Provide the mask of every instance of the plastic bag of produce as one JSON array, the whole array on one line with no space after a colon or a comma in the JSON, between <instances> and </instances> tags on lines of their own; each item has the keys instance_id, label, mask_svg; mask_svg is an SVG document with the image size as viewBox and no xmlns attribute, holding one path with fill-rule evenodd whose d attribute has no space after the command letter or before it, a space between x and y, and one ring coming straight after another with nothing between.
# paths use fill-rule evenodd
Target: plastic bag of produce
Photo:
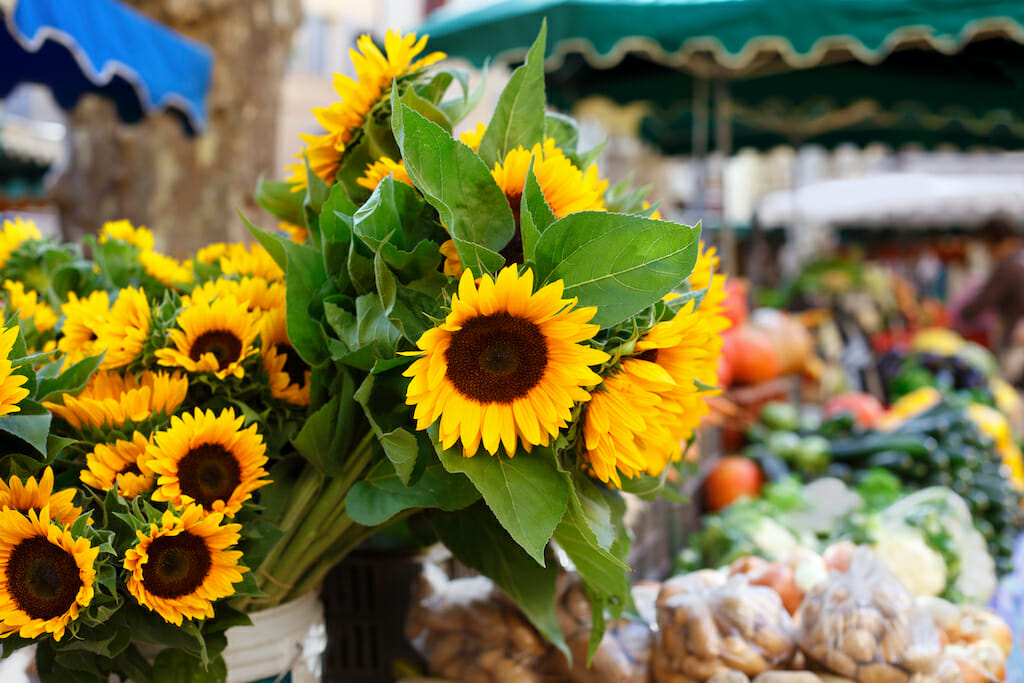
<instances>
[{"instance_id":1,"label":"plastic bag of produce","mask_svg":"<svg viewBox=\"0 0 1024 683\"><path fill-rule=\"evenodd\" d=\"M653 659L654 680L660 683L675 683L681 680L705 681L719 673L737 670L751 677L771 669L782 668L793 656L795 648L795 631L792 620L775 591L767 587L751 585L745 576L739 575L726 579L718 572L705 570L667 580L663 585L657 601L658 632Z\"/></svg>"},{"instance_id":2,"label":"plastic bag of produce","mask_svg":"<svg viewBox=\"0 0 1024 683\"><path fill-rule=\"evenodd\" d=\"M938 630L932 616L918 607L909 592L867 548L860 548L853 554L847 573L832 572L828 580L811 589L797 614L798 642L811 667L850 678L863 683L900 683L911 680L933 683L953 683L960 680L959 670L953 662L943 657Z\"/></svg>"},{"instance_id":3,"label":"plastic bag of produce","mask_svg":"<svg viewBox=\"0 0 1024 683\"><path fill-rule=\"evenodd\" d=\"M449 581L442 571L434 565L426 564L406 621L406 634L412 644L427 660L430 672L434 675L466 683L507 682L539 682L545 680L544 669L548 664L549 647L512 602L497 590L491 581L483 577L463 578Z\"/></svg>"},{"instance_id":4,"label":"plastic bag of produce","mask_svg":"<svg viewBox=\"0 0 1024 683\"><path fill-rule=\"evenodd\" d=\"M650 664L653 636L651 626L646 620L625 617L607 622L605 632L589 668L586 663L591 630L591 606L576 575L568 575L560 582L557 615L573 659L571 669L565 658L552 648L550 675L556 680L567 680L573 683L647 683L650 679ZM633 597L639 614L652 613L659 584L641 584L633 587Z\"/></svg>"}]
</instances>

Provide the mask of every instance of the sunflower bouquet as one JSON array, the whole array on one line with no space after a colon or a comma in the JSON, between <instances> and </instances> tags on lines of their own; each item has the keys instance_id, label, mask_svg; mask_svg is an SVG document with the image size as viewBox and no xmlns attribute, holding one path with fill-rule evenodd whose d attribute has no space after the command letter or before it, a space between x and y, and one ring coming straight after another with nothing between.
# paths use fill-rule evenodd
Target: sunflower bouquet
<instances>
[{"instance_id":1,"label":"sunflower bouquet","mask_svg":"<svg viewBox=\"0 0 1024 683\"><path fill-rule=\"evenodd\" d=\"M305 428L333 500L343 503L332 523L354 541L364 532L402 520L425 538L439 539L464 563L490 577L519 604L541 634L565 649L555 610L556 575L567 562L578 571L594 608L594 647L599 642L606 610L615 616L630 607L629 534L623 520L623 491L650 497L666 491L667 474L681 462L714 387L721 343L723 284L713 251L701 248L698 228L664 221L627 182L610 187L594 163L600 149L580 150L574 120L545 110L543 68L544 28L522 66L513 73L488 123L461 124L479 100L482 86L470 91L466 74L437 65L445 56L426 52L426 38L389 32L381 50L365 35L351 53L357 77L336 76L339 101L314 112L326 132L307 136L287 182L263 181L256 197L285 227L291 238L250 227L255 237L286 270L288 335L296 352L312 369L310 416ZM352 548L340 543L331 551L340 556Z\"/></svg>"},{"instance_id":2,"label":"sunflower bouquet","mask_svg":"<svg viewBox=\"0 0 1024 683\"><path fill-rule=\"evenodd\" d=\"M250 622L246 613L285 601L316 583L329 566L305 561L290 590L272 596L260 586L274 586L274 567L293 566L287 558L310 550L305 541L296 540L323 476L303 455L303 430L310 411L310 370L293 350L287 335L284 271L260 245L211 244L183 263L155 250L152 232L123 221L108 223L85 248L44 240L31 222L6 221L0 234L0 298L6 321L0 335L0 632L5 657L22 645L34 644L41 679L107 682L111 673L141 683L172 674L190 680L224 680L225 629Z\"/></svg>"}]
</instances>

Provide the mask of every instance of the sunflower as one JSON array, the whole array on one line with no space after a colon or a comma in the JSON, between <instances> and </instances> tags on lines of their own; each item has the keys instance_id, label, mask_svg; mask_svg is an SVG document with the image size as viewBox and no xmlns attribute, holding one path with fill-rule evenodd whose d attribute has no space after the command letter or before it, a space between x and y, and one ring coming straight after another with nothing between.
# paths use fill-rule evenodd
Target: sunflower
<instances>
[{"instance_id":1,"label":"sunflower","mask_svg":"<svg viewBox=\"0 0 1024 683\"><path fill-rule=\"evenodd\" d=\"M474 152L478 151L482 138L487 129L487 125L479 121L474 129L465 131L459 136L459 140L471 148Z\"/></svg>"},{"instance_id":2,"label":"sunflower","mask_svg":"<svg viewBox=\"0 0 1024 683\"><path fill-rule=\"evenodd\" d=\"M196 255L196 261L200 263L209 265L218 264L221 258L227 254L229 248L227 243L221 242L215 242L207 245L199 249Z\"/></svg>"},{"instance_id":3,"label":"sunflower","mask_svg":"<svg viewBox=\"0 0 1024 683\"><path fill-rule=\"evenodd\" d=\"M269 281L263 278L246 276L239 280L232 280L221 278L208 281L197 287L190 294L181 296L183 305L191 306L200 302L209 303L222 296L230 296L245 304L248 310L269 311L284 307L286 302L286 288L282 281Z\"/></svg>"},{"instance_id":4,"label":"sunflower","mask_svg":"<svg viewBox=\"0 0 1024 683\"><path fill-rule=\"evenodd\" d=\"M225 275L255 276L268 280L283 280L284 272L265 249L260 244L253 244L250 248L243 244L236 243L234 244L226 245L225 252L219 259L219 265Z\"/></svg>"},{"instance_id":5,"label":"sunflower","mask_svg":"<svg viewBox=\"0 0 1024 683\"><path fill-rule=\"evenodd\" d=\"M571 310L576 301L562 299L563 285L559 280L533 293L533 273L528 269L521 277L513 266L500 271L495 281L485 274L477 285L470 270L464 272L445 323L424 333L417 342L420 357L403 374L412 378L407 391L407 404L416 405L414 416L421 431L440 419L440 437L444 448L450 448L461 439L465 456L474 456L481 442L489 454L496 454L501 443L510 457L514 455L518 438L528 452L535 445L544 445L570 422L574 403L589 400L590 394L583 388L600 383L601 378L588 367L606 362L607 354L582 343L598 332L598 325L587 324L597 310L591 307Z\"/></svg>"},{"instance_id":6,"label":"sunflower","mask_svg":"<svg viewBox=\"0 0 1024 683\"><path fill-rule=\"evenodd\" d=\"M700 307L713 315L720 315L723 309L722 305L726 296L724 288L726 276L718 272L719 262L715 247L706 248L705 244L701 240L695 266L687 280L692 291L708 288ZM720 331L728 328L732 323L722 314L720 324L725 323Z\"/></svg>"},{"instance_id":7,"label":"sunflower","mask_svg":"<svg viewBox=\"0 0 1024 683\"><path fill-rule=\"evenodd\" d=\"M16 250L25 242L32 240L42 240L42 235L32 221L26 221L19 217L15 217L13 221L9 220L3 220L3 228L0 232L0 269L6 265L12 254Z\"/></svg>"},{"instance_id":8,"label":"sunflower","mask_svg":"<svg viewBox=\"0 0 1024 683\"><path fill-rule=\"evenodd\" d=\"M182 263L172 257L153 251L143 251L139 256L139 261L146 273L167 287L175 288L179 285L191 283L193 279L192 264L190 260Z\"/></svg>"},{"instance_id":9,"label":"sunflower","mask_svg":"<svg viewBox=\"0 0 1024 683\"><path fill-rule=\"evenodd\" d=\"M445 275L458 278L462 276L463 272L463 267L455 244L453 240L449 239L440 245L439 251L444 258L443 271Z\"/></svg>"},{"instance_id":10,"label":"sunflower","mask_svg":"<svg viewBox=\"0 0 1024 683\"><path fill-rule=\"evenodd\" d=\"M57 347L65 356L65 369L89 356L99 355L103 350L97 347L97 330L108 315L110 306L107 291L98 290L81 299L73 292L68 292L68 301L60 306L64 317L61 336L57 343Z\"/></svg>"},{"instance_id":11,"label":"sunflower","mask_svg":"<svg viewBox=\"0 0 1024 683\"><path fill-rule=\"evenodd\" d=\"M348 144L373 107L386 96L393 80L435 63L445 57L443 53L434 53L413 61L425 48L427 35L417 39L415 34L402 35L389 30L386 35L384 54L379 50L368 35L362 35L357 42L358 50L349 50L357 76L356 80L341 74L335 74L334 87L341 100L327 107L314 109L313 113L326 131L323 135L300 135L307 147L296 157L301 160L305 156L313 173L329 184L333 183ZM301 161L289 166L294 191L304 190L308 182L305 165Z\"/></svg>"},{"instance_id":12,"label":"sunflower","mask_svg":"<svg viewBox=\"0 0 1024 683\"><path fill-rule=\"evenodd\" d=\"M151 329L151 309L145 294L139 289L129 287L121 290L103 322L96 331L97 337L94 349L98 351L105 350L106 354L101 365L102 369L112 369L127 366L139 357Z\"/></svg>"},{"instance_id":13,"label":"sunflower","mask_svg":"<svg viewBox=\"0 0 1024 683\"><path fill-rule=\"evenodd\" d=\"M82 509L74 505L75 489L66 489L53 493L54 476L51 468L47 466L37 482L34 476L27 478L24 483L17 477L13 475L7 483L0 480L0 509L14 509L26 514L30 509L40 513L46 507L54 520L66 526L72 524L82 513Z\"/></svg>"},{"instance_id":14,"label":"sunflower","mask_svg":"<svg viewBox=\"0 0 1024 683\"><path fill-rule=\"evenodd\" d=\"M390 175L396 180L412 187L413 183L409 177L402 160L395 161L385 156L368 165L362 177L356 180L357 184L373 192L381 181Z\"/></svg>"},{"instance_id":15,"label":"sunflower","mask_svg":"<svg viewBox=\"0 0 1024 683\"><path fill-rule=\"evenodd\" d=\"M158 475L157 488L152 495L153 501L170 502L175 508L194 502L207 511L223 513L232 517L251 496L253 491L269 483L263 466L267 461L265 454L266 447L255 424L243 429L244 416L237 416L230 407L216 416L210 409L205 412L197 408L194 413L172 418L169 429L155 433L143 459L143 464Z\"/></svg>"},{"instance_id":16,"label":"sunflower","mask_svg":"<svg viewBox=\"0 0 1024 683\"><path fill-rule=\"evenodd\" d=\"M183 618L200 619L215 616L211 602L235 594L234 584L242 581L242 574L249 569L239 565L243 552L227 549L239 542L240 524L221 524L224 516L218 513L206 514L199 506L189 505L179 515L169 510L164 513L159 526L151 524L147 532L137 531L139 542L125 553L124 567L130 573L126 582L129 591L140 604L157 613L168 622L181 626Z\"/></svg>"},{"instance_id":17,"label":"sunflower","mask_svg":"<svg viewBox=\"0 0 1024 683\"><path fill-rule=\"evenodd\" d=\"M285 221L280 221L277 228L288 235L291 241L300 244L305 244L308 240L309 232L307 228Z\"/></svg>"},{"instance_id":18,"label":"sunflower","mask_svg":"<svg viewBox=\"0 0 1024 683\"><path fill-rule=\"evenodd\" d=\"M707 410L706 397L710 394L697 384L714 385L722 342L712 317L689 301L672 319L659 322L635 343L637 355L623 359L616 374L605 380L585 409L582 452L595 474L603 481L620 486L619 473L632 478L642 471L657 477L670 462L682 456L682 442L690 438Z\"/></svg>"},{"instance_id":19,"label":"sunflower","mask_svg":"<svg viewBox=\"0 0 1024 683\"><path fill-rule=\"evenodd\" d=\"M94 375L84 389L76 396L63 394L63 405L47 401L43 404L55 415L63 419L76 429L82 430L88 427L102 428L119 427L129 422L137 424L154 417L162 418L171 414L185 399L188 388L188 380L179 373L156 372L146 371L138 378L131 374L124 376L111 372L100 371Z\"/></svg>"},{"instance_id":20,"label":"sunflower","mask_svg":"<svg viewBox=\"0 0 1024 683\"><path fill-rule=\"evenodd\" d=\"M309 366L304 362L291 345L287 335L285 309L279 308L268 313L264 318L261 330L261 341L263 366L270 378L271 396L295 405L308 406L310 399L310 384L311 374Z\"/></svg>"},{"instance_id":21,"label":"sunflower","mask_svg":"<svg viewBox=\"0 0 1024 683\"><path fill-rule=\"evenodd\" d=\"M15 634L30 639L49 632L56 641L61 640L69 623L78 617L80 609L89 605L94 595L95 563L99 549L92 546L86 538L77 538L48 518L46 507L39 513L31 509L27 515L15 510L0 511L0 638Z\"/></svg>"},{"instance_id":22,"label":"sunflower","mask_svg":"<svg viewBox=\"0 0 1024 683\"><path fill-rule=\"evenodd\" d=\"M152 489L155 475L144 463L141 458L149 444L149 439L136 430L129 441L119 439L109 444L99 444L86 456L86 468L80 474L80 480L85 484L104 491L108 491L116 486L119 494L127 500Z\"/></svg>"},{"instance_id":23,"label":"sunflower","mask_svg":"<svg viewBox=\"0 0 1024 683\"><path fill-rule=\"evenodd\" d=\"M497 163L492 171L492 177L504 192L518 221L522 193L531 160L533 161L533 170L546 201L557 218L580 211L605 210L603 196L608 184L606 180L599 180L597 165L592 165L584 172L577 168L551 138L546 138L542 146L539 142L530 150L518 147L508 152L503 161Z\"/></svg>"},{"instance_id":24,"label":"sunflower","mask_svg":"<svg viewBox=\"0 0 1024 683\"><path fill-rule=\"evenodd\" d=\"M222 296L211 302L199 301L185 309L178 315L176 322L178 329L171 330L169 335L176 348L159 349L155 352L159 365L183 368L189 372L212 372L221 380L230 375L240 379L244 376L243 361L255 351L252 345L259 331L258 314L250 312L232 296Z\"/></svg>"},{"instance_id":25,"label":"sunflower","mask_svg":"<svg viewBox=\"0 0 1024 683\"><path fill-rule=\"evenodd\" d=\"M0 332L0 416L20 411L19 402L30 394L30 390L22 386L29 380L25 375L15 372L13 363L10 359L14 344L17 340L19 331L15 325Z\"/></svg>"},{"instance_id":26,"label":"sunflower","mask_svg":"<svg viewBox=\"0 0 1024 683\"><path fill-rule=\"evenodd\" d=\"M25 286L21 281L6 280L2 285L8 294L7 299L8 308L18 312L19 320L32 319L36 330L40 332L45 332L53 328L58 321L58 317L51 307L44 302L39 302L37 292L32 290L26 291Z\"/></svg>"},{"instance_id":27,"label":"sunflower","mask_svg":"<svg viewBox=\"0 0 1024 683\"><path fill-rule=\"evenodd\" d=\"M130 221L122 219L115 221L106 222L101 229L99 239L101 245L113 239L121 241L137 246L142 252L151 251L154 247L154 237L152 232L146 228L141 226L137 228L132 225Z\"/></svg>"}]
</instances>

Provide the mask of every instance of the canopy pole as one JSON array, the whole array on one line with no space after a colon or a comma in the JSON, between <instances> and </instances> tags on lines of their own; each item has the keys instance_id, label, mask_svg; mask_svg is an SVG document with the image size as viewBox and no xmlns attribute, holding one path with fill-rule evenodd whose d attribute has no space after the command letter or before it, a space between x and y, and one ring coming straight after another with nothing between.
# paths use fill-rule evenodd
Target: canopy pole
<instances>
[{"instance_id":1,"label":"canopy pole","mask_svg":"<svg viewBox=\"0 0 1024 683\"><path fill-rule=\"evenodd\" d=\"M721 256L723 272L738 276L737 248L735 234L725 215L726 191L726 177L727 165L732 153L732 121L729 82L723 78L717 78L715 85L715 121L716 147L721 157L721 163L719 169L719 186L721 194L720 231Z\"/></svg>"},{"instance_id":2,"label":"canopy pole","mask_svg":"<svg viewBox=\"0 0 1024 683\"><path fill-rule=\"evenodd\" d=\"M692 144L691 154L695 169L695 200L693 206L693 213L703 221L707 204L706 198L707 184L707 163L709 136L709 84L706 79L696 76L693 80L693 93Z\"/></svg>"}]
</instances>

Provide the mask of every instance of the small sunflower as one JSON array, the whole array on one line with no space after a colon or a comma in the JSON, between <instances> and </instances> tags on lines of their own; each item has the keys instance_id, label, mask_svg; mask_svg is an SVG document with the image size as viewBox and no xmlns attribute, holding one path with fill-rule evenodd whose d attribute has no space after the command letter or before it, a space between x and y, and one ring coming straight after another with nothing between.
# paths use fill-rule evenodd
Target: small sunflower
<instances>
[{"instance_id":1,"label":"small sunflower","mask_svg":"<svg viewBox=\"0 0 1024 683\"><path fill-rule=\"evenodd\" d=\"M263 465L268 461L265 455L266 446L255 425L242 429L244 418L229 408L216 415L210 410L205 412L197 408L194 413L172 418L169 429L155 433L143 459L146 466L158 475L157 488L152 495L153 501L168 502L177 507L190 503L196 503L209 512L220 512L232 517L251 496L254 490L270 483Z\"/></svg>"},{"instance_id":2,"label":"small sunflower","mask_svg":"<svg viewBox=\"0 0 1024 683\"><path fill-rule=\"evenodd\" d=\"M105 350L106 354L101 365L102 369L114 369L129 365L141 355L144 344L150 333L152 313L146 295L139 289L130 287L120 290L104 321L97 330L95 350Z\"/></svg>"},{"instance_id":3,"label":"small sunflower","mask_svg":"<svg viewBox=\"0 0 1024 683\"><path fill-rule=\"evenodd\" d=\"M244 375L243 361L254 352L253 343L259 330L258 315L250 312L233 297L225 296L210 302L198 302L180 312L176 321L178 329L171 330L169 335L176 348L158 349L155 353L160 365L184 368L188 373L211 372L221 379L231 376L241 379Z\"/></svg>"},{"instance_id":4,"label":"small sunflower","mask_svg":"<svg viewBox=\"0 0 1024 683\"><path fill-rule=\"evenodd\" d=\"M283 280L284 272L265 249L260 244L254 244L249 247L243 244L234 243L226 246L225 253L219 258L219 265L225 275L253 276L275 281Z\"/></svg>"},{"instance_id":5,"label":"small sunflower","mask_svg":"<svg viewBox=\"0 0 1024 683\"><path fill-rule=\"evenodd\" d=\"M294 191L304 190L308 183L305 165L301 160L305 156L312 172L329 184L333 183L348 144L373 107L384 98L394 80L444 59L443 53L432 53L416 61L416 57L425 49L427 36L417 39L415 34L402 35L389 30L385 39L385 52L381 52L367 34L357 40L358 50L349 50L356 72L356 80L341 74L335 74L334 87L341 100L327 107L314 109L313 113L327 133L319 135L300 135L307 147L296 157L301 162L289 166Z\"/></svg>"},{"instance_id":6,"label":"small sunflower","mask_svg":"<svg viewBox=\"0 0 1024 683\"><path fill-rule=\"evenodd\" d=\"M57 343L57 348L64 354L65 360L64 370L87 357L102 354L102 349L97 347L97 330L108 315L110 306L107 291L99 290L90 294L85 298L80 298L73 292L68 292L68 301L61 308L64 318L61 336Z\"/></svg>"},{"instance_id":7,"label":"small sunflower","mask_svg":"<svg viewBox=\"0 0 1024 683\"><path fill-rule=\"evenodd\" d=\"M647 444L652 442L656 444L672 439L666 428L664 412L659 407L662 401L657 394L632 381L627 375L620 373L605 379L602 385L593 390L583 416L583 437L579 443L582 454L595 476L604 482L622 488L620 473L630 478L649 469L651 457Z\"/></svg>"},{"instance_id":8,"label":"small sunflower","mask_svg":"<svg viewBox=\"0 0 1024 683\"><path fill-rule=\"evenodd\" d=\"M487 125L479 121L474 129L465 131L459 136L459 140L471 148L474 152L478 151L483 136L487 129Z\"/></svg>"},{"instance_id":9,"label":"small sunflower","mask_svg":"<svg viewBox=\"0 0 1024 683\"><path fill-rule=\"evenodd\" d=\"M597 166L592 164L585 173L577 168L551 138L546 138L542 146L539 142L530 150L519 147L508 152L503 161L496 164L491 174L508 199L514 215L518 219L522 194L531 161L533 161L533 170L546 201L557 218L581 211L605 210L603 196L608 184L606 180L599 180Z\"/></svg>"},{"instance_id":10,"label":"small sunflower","mask_svg":"<svg viewBox=\"0 0 1024 683\"><path fill-rule=\"evenodd\" d=\"M287 335L286 318L285 309L279 308L268 313L264 318L261 330L261 351L264 370L269 374L271 395L294 405L309 406L311 373L309 367L292 347Z\"/></svg>"},{"instance_id":11,"label":"small sunflower","mask_svg":"<svg viewBox=\"0 0 1024 683\"><path fill-rule=\"evenodd\" d=\"M16 372L10 357L19 332L17 325L0 331L0 416L21 411L19 403L30 394L30 390L22 386L29 380L26 376Z\"/></svg>"},{"instance_id":12,"label":"small sunflower","mask_svg":"<svg viewBox=\"0 0 1024 683\"><path fill-rule=\"evenodd\" d=\"M33 509L26 514L8 509L0 512L0 638L15 634L31 639L48 632L58 642L64 636L67 625L78 617L80 609L89 605L94 595L95 563L99 550L83 538L77 538L48 518L48 511L45 507L39 514Z\"/></svg>"},{"instance_id":13,"label":"small sunflower","mask_svg":"<svg viewBox=\"0 0 1024 683\"><path fill-rule=\"evenodd\" d=\"M146 371L138 378L131 374L126 375L110 372L100 371L94 375L84 389L76 396L63 394L63 405L47 401L43 404L55 415L63 419L76 429L119 427L129 422L137 424L154 417L167 417L185 400L188 389L188 379L179 373L157 372Z\"/></svg>"},{"instance_id":14,"label":"small sunflower","mask_svg":"<svg viewBox=\"0 0 1024 683\"><path fill-rule=\"evenodd\" d=\"M153 251L143 251L139 256L139 261L146 273L167 287L176 288L184 284L188 284L193 281L192 262L188 261L182 263L172 257Z\"/></svg>"},{"instance_id":15,"label":"small sunflower","mask_svg":"<svg viewBox=\"0 0 1024 683\"><path fill-rule=\"evenodd\" d=\"M24 220L20 217L16 217L12 220L4 220L2 231L0 231L0 268L6 265L12 254L16 250L24 243L31 240L41 240L42 236L33 222Z\"/></svg>"},{"instance_id":16,"label":"small sunflower","mask_svg":"<svg viewBox=\"0 0 1024 683\"><path fill-rule=\"evenodd\" d=\"M54 520L65 526L72 524L82 513L82 509L74 505L75 489L66 489L53 493L54 476L51 468L47 466L37 482L35 477L29 477L23 482L13 475L7 483L0 480L0 509L14 509L26 514L30 510L40 512L47 507Z\"/></svg>"},{"instance_id":17,"label":"small sunflower","mask_svg":"<svg viewBox=\"0 0 1024 683\"><path fill-rule=\"evenodd\" d=\"M570 420L574 403L587 401L590 395L583 387L599 384L602 379L588 367L606 362L608 354L581 343L593 337L599 326L587 324L597 310L593 308L572 309L576 301L562 299L563 286L560 280L533 293L533 274L529 269L521 277L513 266L502 270L495 281L485 274L477 285L470 270L464 272L445 323L424 333L417 342L420 357L403 374L412 378L407 391L407 403L416 406L414 416L421 431L439 419L442 445L448 449L461 440L465 457L474 456L481 443L492 456L502 444L510 457L515 454L518 439L528 451L535 445L546 445Z\"/></svg>"},{"instance_id":18,"label":"small sunflower","mask_svg":"<svg viewBox=\"0 0 1024 683\"><path fill-rule=\"evenodd\" d=\"M395 161L385 156L368 165L363 175L356 181L360 186L372 191L376 189L377 185L389 175L393 177L395 181L403 183L412 187L413 183L409 177L402 160Z\"/></svg>"},{"instance_id":19,"label":"small sunflower","mask_svg":"<svg viewBox=\"0 0 1024 683\"><path fill-rule=\"evenodd\" d=\"M152 232L146 228L141 226L137 228L132 225L130 221L122 219L115 221L106 222L101 229L99 239L101 245L113 239L119 240L136 246L143 252L151 251L154 247L154 237Z\"/></svg>"},{"instance_id":20,"label":"small sunflower","mask_svg":"<svg viewBox=\"0 0 1024 683\"><path fill-rule=\"evenodd\" d=\"M207 245L199 249L196 255L196 261L202 264L211 265L218 264L220 260L228 251L228 244L223 242L215 242Z\"/></svg>"},{"instance_id":21,"label":"small sunflower","mask_svg":"<svg viewBox=\"0 0 1024 683\"><path fill-rule=\"evenodd\" d=\"M300 244L304 244L308 242L309 232L307 228L284 221L278 223L278 229L288 235L291 241Z\"/></svg>"},{"instance_id":22,"label":"small sunflower","mask_svg":"<svg viewBox=\"0 0 1024 683\"><path fill-rule=\"evenodd\" d=\"M104 491L112 490L116 485L119 494L128 500L140 494L151 490L155 479L154 474L145 464L142 457L149 444L149 438L135 430L130 441L117 439L114 443L97 445L86 457L86 468L80 474L80 480L85 484Z\"/></svg>"},{"instance_id":23,"label":"small sunflower","mask_svg":"<svg viewBox=\"0 0 1024 683\"><path fill-rule=\"evenodd\" d=\"M238 564L242 551L228 549L238 543L241 524L221 524L224 517L221 513L206 514L199 506L189 505L179 515L169 510L164 513L159 526L151 524L148 532L137 531L139 542L125 553L124 567L129 574L126 583L129 591L141 605L157 613L168 622L181 626L183 619L202 619L214 616L212 602L235 594L234 584L242 581L242 574L249 569Z\"/></svg>"},{"instance_id":24,"label":"small sunflower","mask_svg":"<svg viewBox=\"0 0 1024 683\"><path fill-rule=\"evenodd\" d=\"M449 239L440 245L439 251L444 258L443 271L445 275L457 278L461 277L464 270L455 244L453 240Z\"/></svg>"},{"instance_id":25,"label":"small sunflower","mask_svg":"<svg viewBox=\"0 0 1024 683\"><path fill-rule=\"evenodd\" d=\"M247 277L236 280L220 278L208 281L197 287L189 294L181 297L183 305L190 306L199 302L211 302L219 297L230 296L245 304L248 310L268 311L286 307L286 289L283 281L269 281L261 277Z\"/></svg>"},{"instance_id":26,"label":"small sunflower","mask_svg":"<svg viewBox=\"0 0 1024 683\"><path fill-rule=\"evenodd\" d=\"M700 307L710 314L720 315L722 311L722 305L726 296L724 287L727 277L718 272L719 262L715 247L706 248L704 242L701 240L695 266L688 279L689 286L693 291L708 288ZM720 327L720 331L728 328L732 324L723 314L724 327ZM723 321L719 321L720 326Z\"/></svg>"},{"instance_id":27,"label":"small sunflower","mask_svg":"<svg viewBox=\"0 0 1024 683\"><path fill-rule=\"evenodd\" d=\"M51 307L44 302L39 301L37 292L33 290L26 290L23 282L7 280L2 284L7 293L8 308L18 312L19 320L32 319L36 330L40 332L45 332L53 328L58 321L58 317Z\"/></svg>"}]
</instances>

